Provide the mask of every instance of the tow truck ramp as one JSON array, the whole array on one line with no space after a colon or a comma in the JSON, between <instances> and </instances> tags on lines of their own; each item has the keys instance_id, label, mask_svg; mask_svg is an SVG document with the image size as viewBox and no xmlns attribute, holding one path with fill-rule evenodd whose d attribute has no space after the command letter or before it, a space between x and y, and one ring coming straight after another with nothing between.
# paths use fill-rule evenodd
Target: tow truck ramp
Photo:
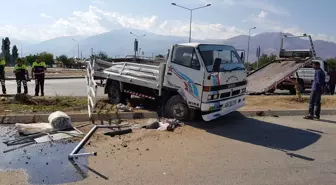
<instances>
[{"instance_id":1,"label":"tow truck ramp","mask_svg":"<svg viewBox=\"0 0 336 185\"><path fill-rule=\"evenodd\" d=\"M294 74L299 68L303 67L306 63L311 62L312 58L311 58L302 62L302 60L277 60L267 64L261 68L249 74L247 78L248 83L247 88L247 93L250 94L259 94L266 93L271 90L276 89L277 85L279 84Z\"/></svg>"},{"instance_id":2,"label":"tow truck ramp","mask_svg":"<svg viewBox=\"0 0 336 185\"><path fill-rule=\"evenodd\" d=\"M274 90L278 87L276 86L281 83L287 79L291 78L294 73L300 68L312 62L312 60L316 58L316 54L311 36L306 34L301 35L303 36L286 36L285 34L281 40L280 52L279 53L279 58L267 64L253 72L248 74L247 81L248 83L246 92L249 94L261 94L269 92ZM285 50L283 47L283 42L285 38L297 38L299 37L308 37L310 44L310 49L292 50Z\"/></svg>"}]
</instances>

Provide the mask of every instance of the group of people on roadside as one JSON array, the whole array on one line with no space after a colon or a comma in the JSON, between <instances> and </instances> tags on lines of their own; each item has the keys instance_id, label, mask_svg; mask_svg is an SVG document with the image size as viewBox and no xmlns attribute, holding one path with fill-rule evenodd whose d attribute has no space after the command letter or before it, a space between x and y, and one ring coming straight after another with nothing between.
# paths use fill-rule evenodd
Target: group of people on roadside
<instances>
[{"instance_id":1,"label":"group of people on roadside","mask_svg":"<svg viewBox=\"0 0 336 185\"><path fill-rule=\"evenodd\" d=\"M46 68L46 64L38 58L37 59L32 65L31 73L31 77L35 79L35 96L39 96L39 94L44 97L44 84ZM22 85L23 87L24 94L28 94L28 89L27 82L30 81L29 75L28 68L24 63L24 61L20 58L19 57L16 61L16 65L14 66L13 73L15 74L17 85L17 93L19 94L21 93ZM7 92L5 84L5 70L6 64L5 60L1 60L0 63L0 80L3 94L6 94Z\"/></svg>"}]
</instances>

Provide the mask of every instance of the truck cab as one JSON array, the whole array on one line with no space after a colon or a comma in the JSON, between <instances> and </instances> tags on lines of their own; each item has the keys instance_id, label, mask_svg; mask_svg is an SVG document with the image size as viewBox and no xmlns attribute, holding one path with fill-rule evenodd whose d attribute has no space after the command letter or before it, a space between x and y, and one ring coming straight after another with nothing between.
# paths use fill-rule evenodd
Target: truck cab
<instances>
[{"instance_id":1,"label":"truck cab","mask_svg":"<svg viewBox=\"0 0 336 185\"><path fill-rule=\"evenodd\" d=\"M309 64L301 68L297 71L297 76L294 77L299 78L303 80L303 85L305 90L306 89L311 88L314 80L315 71L312 66L313 65ZM325 60L321 59L315 59L311 61L314 62L319 62L320 64L320 66L323 72L325 73L326 77L325 81L328 82L329 80L329 76L326 74L329 72L327 63Z\"/></svg>"},{"instance_id":2,"label":"truck cab","mask_svg":"<svg viewBox=\"0 0 336 185\"><path fill-rule=\"evenodd\" d=\"M165 88L176 90L179 94L184 99L187 104L189 109L194 110L200 110L205 121L211 120L227 114L236 110L245 105L245 94L247 82L246 80L247 74L243 61L243 55L239 55L233 46L212 44L187 43L185 44L179 44L175 45L171 48L167 57L166 70L164 76L164 80L163 84Z\"/></svg>"}]
</instances>

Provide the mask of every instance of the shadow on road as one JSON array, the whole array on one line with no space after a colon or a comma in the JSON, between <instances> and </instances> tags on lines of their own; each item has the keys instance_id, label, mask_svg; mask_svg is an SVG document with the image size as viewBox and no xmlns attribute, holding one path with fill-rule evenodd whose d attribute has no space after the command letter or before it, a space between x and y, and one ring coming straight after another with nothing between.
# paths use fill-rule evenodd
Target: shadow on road
<instances>
[{"instance_id":1,"label":"shadow on road","mask_svg":"<svg viewBox=\"0 0 336 185\"><path fill-rule=\"evenodd\" d=\"M238 112L235 112L220 119L210 122L206 122L202 121L187 123L191 126L205 130L210 133L220 136L244 142L283 151L296 151L306 147L316 142L322 136L319 134L299 129L276 124L262 121L251 118L246 117L242 115Z\"/></svg>"},{"instance_id":2,"label":"shadow on road","mask_svg":"<svg viewBox=\"0 0 336 185\"><path fill-rule=\"evenodd\" d=\"M336 124L336 121L329 120L323 119L318 120L322 122L329 123Z\"/></svg>"}]
</instances>

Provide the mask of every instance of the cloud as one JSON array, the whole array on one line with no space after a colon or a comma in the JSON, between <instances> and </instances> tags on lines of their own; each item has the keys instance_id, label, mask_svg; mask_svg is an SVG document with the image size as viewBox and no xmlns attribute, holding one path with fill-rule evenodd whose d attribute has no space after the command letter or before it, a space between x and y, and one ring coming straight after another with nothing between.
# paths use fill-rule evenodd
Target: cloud
<instances>
[{"instance_id":1,"label":"cloud","mask_svg":"<svg viewBox=\"0 0 336 185\"><path fill-rule=\"evenodd\" d=\"M52 20L49 25L43 25L27 27L15 27L11 25L5 25L0 28L0 35L25 40L46 40L62 36L71 36L80 35L87 36L99 34L110 31L114 29L125 28L139 29L140 30L149 31L161 35L188 36L189 32L189 22L185 22L178 20L162 20L156 15L142 17L123 13L104 11L95 6L89 6L88 11L75 11L68 17L64 17L57 20L51 16L41 13L40 16ZM241 29L234 26L215 23L211 24L203 22L193 22L192 27L192 38L197 39L225 39L242 34L246 34L246 29ZM280 22L270 20L268 16L269 12L265 10L261 10L258 14L251 16L244 20L246 23L250 22L260 30L264 29L270 31L278 31L289 32L293 34L301 34L305 32L298 27L289 25L284 25ZM319 39L336 41L335 37L331 37L323 34L316 34L314 39Z\"/></svg>"},{"instance_id":2,"label":"cloud","mask_svg":"<svg viewBox=\"0 0 336 185\"><path fill-rule=\"evenodd\" d=\"M262 19L267 17L266 16L268 15L268 12L262 11L260 11L259 15L258 13L258 18Z\"/></svg>"},{"instance_id":3,"label":"cloud","mask_svg":"<svg viewBox=\"0 0 336 185\"><path fill-rule=\"evenodd\" d=\"M294 35L301 35L305 33L311 35L314 40L324 40L329 41L336 42L336 37L334 36L330 36L323 34L316 34L307 32L299 27L297 26L292 25L288 25L279 21L274 20L270 19L267 17L268 13L263 11L260 11L258 15L252 15L248 18L243 20L243 22L251 22L258 28L269 31L281 32L286 33L290 33Z\"/></svg>"},{"instance_id":4,"label":"cloud","mask_svg":"<svg viewBox=\"0 0 336 185\"><path fill-rule=\"evenodd\" d=\"M93 4L104 5L106 2L106 0L93 0L92 3Z\"/></svg>"},{"instance_id":5,"label":"cloud","mask_svg":"<svg viewBox=\"0 0 336 185\"><path fill-rule=\"evenodd\" d=\"M44 18L51 19L55 19L51 16L47 15L44 13L40 13L40 16Z\"/></svg>"},{"instance_id":6,"label":"cloud","mask_svg":"<svg viewBox=\"0 0 336 185\"><path fill-rule=\"evenodd\" d=\"M274 4L269 3L267 0L203 0L201 1L206 1L210 3L221 3L226 5L235 6L243 6L252 9L262 10L268 12L275 14L282 15L290 15L288 11L284 8Z\"/></svg>"},{"instance_id":7,"label":"cloud","mask_svg":"<svg viewBox=\"0 0 336 185\"><path fill-rule=\"evenodd\" d=\"M51 39L56 37L65 36L83 35L87 36L99 34L115 29L122 28L131 28L143 30L163 35L188 36L189 32L189 23L176 20L160 20L158 16L153 15L148 17L134 16L131 14L123 14L116 12L110 12L104 11L94 6L90 6L88 11L74 11L71 16L54 20L53 24L39 27L27 28L18 28L8 25L0 29L0 35L7 35L13 37L19 37L20 39L31 40L44 40ZM213 24L194 22L192 25L192 34L194 39L225 39L245 33L244 31L233 26L227 26L220 24ZM43 13L39 16L46 18L54 19L54 18Z\"/></svg>"}]
</instances>

